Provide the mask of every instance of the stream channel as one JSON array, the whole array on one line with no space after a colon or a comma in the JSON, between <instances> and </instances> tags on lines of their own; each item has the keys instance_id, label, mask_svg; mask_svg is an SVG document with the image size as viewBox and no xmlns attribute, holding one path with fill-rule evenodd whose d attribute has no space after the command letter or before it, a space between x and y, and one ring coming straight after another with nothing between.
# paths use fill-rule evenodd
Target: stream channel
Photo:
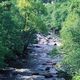
<instances>
[{"instance_id":1,"label":"stream channel","mask_svg":"<svg viewBox=\"0 0 80 80\"><path fill-rule=\"evenodd\" d=\"M1 77L0 80L66 80L62 78L57 78L57 71L55 66L61 59L60 55L58 58L58 56L53 58L49 55L49 54L55 46L58 46L53 44L55 44L55 41L51 41L53 40L51 38L49 42L48 40L48 44L46 43L45 42L45 38L43 41L38 43L39 44L33 44L33 45L29 47L32 51L29 55L30 56L26 59L25 63L26 62L24 66L24 68L20 69L14 69L13 73L11 74L7 77ZM58 44L57 41L56 44Z\"/></svg>"}]
</instances>

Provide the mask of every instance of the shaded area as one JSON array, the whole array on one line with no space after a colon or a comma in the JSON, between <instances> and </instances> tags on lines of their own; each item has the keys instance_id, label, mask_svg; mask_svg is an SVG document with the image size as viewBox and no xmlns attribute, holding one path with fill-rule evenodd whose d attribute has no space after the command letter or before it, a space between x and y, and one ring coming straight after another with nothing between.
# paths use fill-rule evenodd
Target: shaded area
<instances>
[{"instance_id":1,"label":"shaded area","mask_svg":"<svg viewBox=\"0 0 80 80\"><path fill-rule=\"evenodd\" d=\"M10 70L7 72L7 75L5 75L9 77L5 77L1 78L1 80L58 80L56 79L61 80L65 80L62 78L57 78L57 73L58 73L55 66L61 59L61 57L55 57L53 60L49 54L50 50L51 52L54 47L55 49L55 43L58 44L58 43L51 38L50 37L50 42L47 43L49 44L42 43L46 41L45 38L41 38L40 42L38 44L34 44L28 47L31 51L32 50L33 51L27 54L30 55L23 60L24 65L23 63L23 68L21 69L17 69L15 68L14 70L14 68ZM50 36L47 36L47 40L48 38ZM9 71L10 71L10 73L8 73ZM26 54L25 56L27 56Z\"/></svg>"}]
</instances>

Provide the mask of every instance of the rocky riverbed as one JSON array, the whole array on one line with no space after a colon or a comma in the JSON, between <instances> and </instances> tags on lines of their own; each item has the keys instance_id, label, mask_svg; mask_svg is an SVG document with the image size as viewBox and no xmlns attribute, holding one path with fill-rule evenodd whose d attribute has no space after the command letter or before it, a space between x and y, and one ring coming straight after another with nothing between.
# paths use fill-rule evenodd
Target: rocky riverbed
<instances>
[{"instance_id":1,"label":"rocky riverbed","mask_svg":"<svg viewBox=\"0 0 80 80\"><path fill-rule=\"evenodd\" d=\"M29 47L32 51L26 59L24 59L23 63L24 61L24 67L20 69L16 69L16 68L11 69L11 70L10 74L9 72L5 75L2 77L1 75L0 80L66 80L63 78L57 78L57 74L58 72L55 66L61 59L61 57L57 56L59 57L51 58L50 54L49 56L50 51L56 46L54 44L56 43L53 41L52 45L51 42L48 44L46 44L42 42L43 43L39 42L38 44L33 44L33 45ZM51 38L50 40L52 41Z\"/></svg>"}]
</instances>

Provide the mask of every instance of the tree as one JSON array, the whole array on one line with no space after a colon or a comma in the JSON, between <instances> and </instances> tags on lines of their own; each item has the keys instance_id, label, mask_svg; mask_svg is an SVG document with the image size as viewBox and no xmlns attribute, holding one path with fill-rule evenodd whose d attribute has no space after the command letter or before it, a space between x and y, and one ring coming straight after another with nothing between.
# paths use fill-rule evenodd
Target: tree
<instances>
[{"instance_id":1,"label":"tree","mask_svg":"<svg viewBox=\"0 0 80 80\"><path fill-rule=\"evenodd\" d=\"M20 57L21 59L22 54L23 56L25 52L26 53L27 46L30 44L34 43L36 38L36 33L39 32L46 33L48 31L47 27L43 18L47 13L46 14L46 9L44 5L43 5L41 1L35 0L37 1L31 0L32 1L26 0L8 0L10 1L4 0L6 1L1 1L0 6L0 13L1 11L0 16L0 50L1 48L0 53L0 64L1 62L0 68L2 65L2 67L4 66L5 67L9 65L6 65L5 61L8 62L7 60L12 61L7 58L13 59L11 58L16 58L16 56Z\"/></svg>"},{"instance_id":2,"label":"tree","mask_svg":"<svg viewBox=\"0 0 80 80\"><path fill-rule=\"evenodd\" d=\"M70 12L69 12L68 16L65 21L62 28L61 32L63 47L63 49L65 53L65 55L64 59L63 64L65 68L65 70L72 74L76 73L75 74L77 73L80 74L79 72L80 68L80 62L79 64L80 60L80 44L79 46L80 42L80 32L79 27L80 29L80 25L79 20L80 22L79 8L80 6L79 5L80 3L77 3L77 0L74 4L74 2L72 3L71 1L72 4L70 8Z\"/></svg>"},{"instance_id":3,"label":"tree","mask_svg":"<svg viewBox=\"0 0 80 80\"><path fill-rule=\"evenodd\" d=\"M55 25L62 29L61 30L60 32L63 46L62 46L64 53L65 51L64 61L63 59L62 64L65 70L66 71L70 74L74 75L74 73L76 74L75 77L74 79L76 79L80 80L76 77L80 74L79 69L80 71L80 62L79 64L80 60L80 40L79 42L80 38L80 32L79 27L80 29L80 22L79 24L80 18L80 14L79 16L80 12L80 1L78 0L58 0L56 3L56 9L55 7L56 11L55 9L56 14L55 12L56 17L55 17L56 19L54 23ZM77 74L75 73L79 73Z\"/></svg>"}]
</instances>

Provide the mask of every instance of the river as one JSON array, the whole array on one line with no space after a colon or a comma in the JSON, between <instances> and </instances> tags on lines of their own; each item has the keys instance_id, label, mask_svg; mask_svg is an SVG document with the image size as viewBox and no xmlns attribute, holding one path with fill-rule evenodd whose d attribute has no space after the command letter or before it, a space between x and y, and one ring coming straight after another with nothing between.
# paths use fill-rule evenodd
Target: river
<instances>
[{"instance_id":1,"label":"river","mask_svg":"<svg viewBox=\"0 0 80 80\"><path fill-rule=\"evenodd\" d=\"M57 57L53 58L49 55L50 51L52 51L52 49L58 45L58 46L59 46L57 41L54 41L54 39L50 38L51 39L47 42L46 43L44 38L39 38L41 39L39 43L37 44L33 44L33 45L29 47L32 51L29 55L27 59L26 57L24 68L18 69L14 69L12 74L6 77L4 77L0 78L0 80L65 80L62 78L57 78L57 70L55 66L61 59L59 58L61 57ZM56 43L57 45L53 45Z\"/></svg>"}]
</instances>

